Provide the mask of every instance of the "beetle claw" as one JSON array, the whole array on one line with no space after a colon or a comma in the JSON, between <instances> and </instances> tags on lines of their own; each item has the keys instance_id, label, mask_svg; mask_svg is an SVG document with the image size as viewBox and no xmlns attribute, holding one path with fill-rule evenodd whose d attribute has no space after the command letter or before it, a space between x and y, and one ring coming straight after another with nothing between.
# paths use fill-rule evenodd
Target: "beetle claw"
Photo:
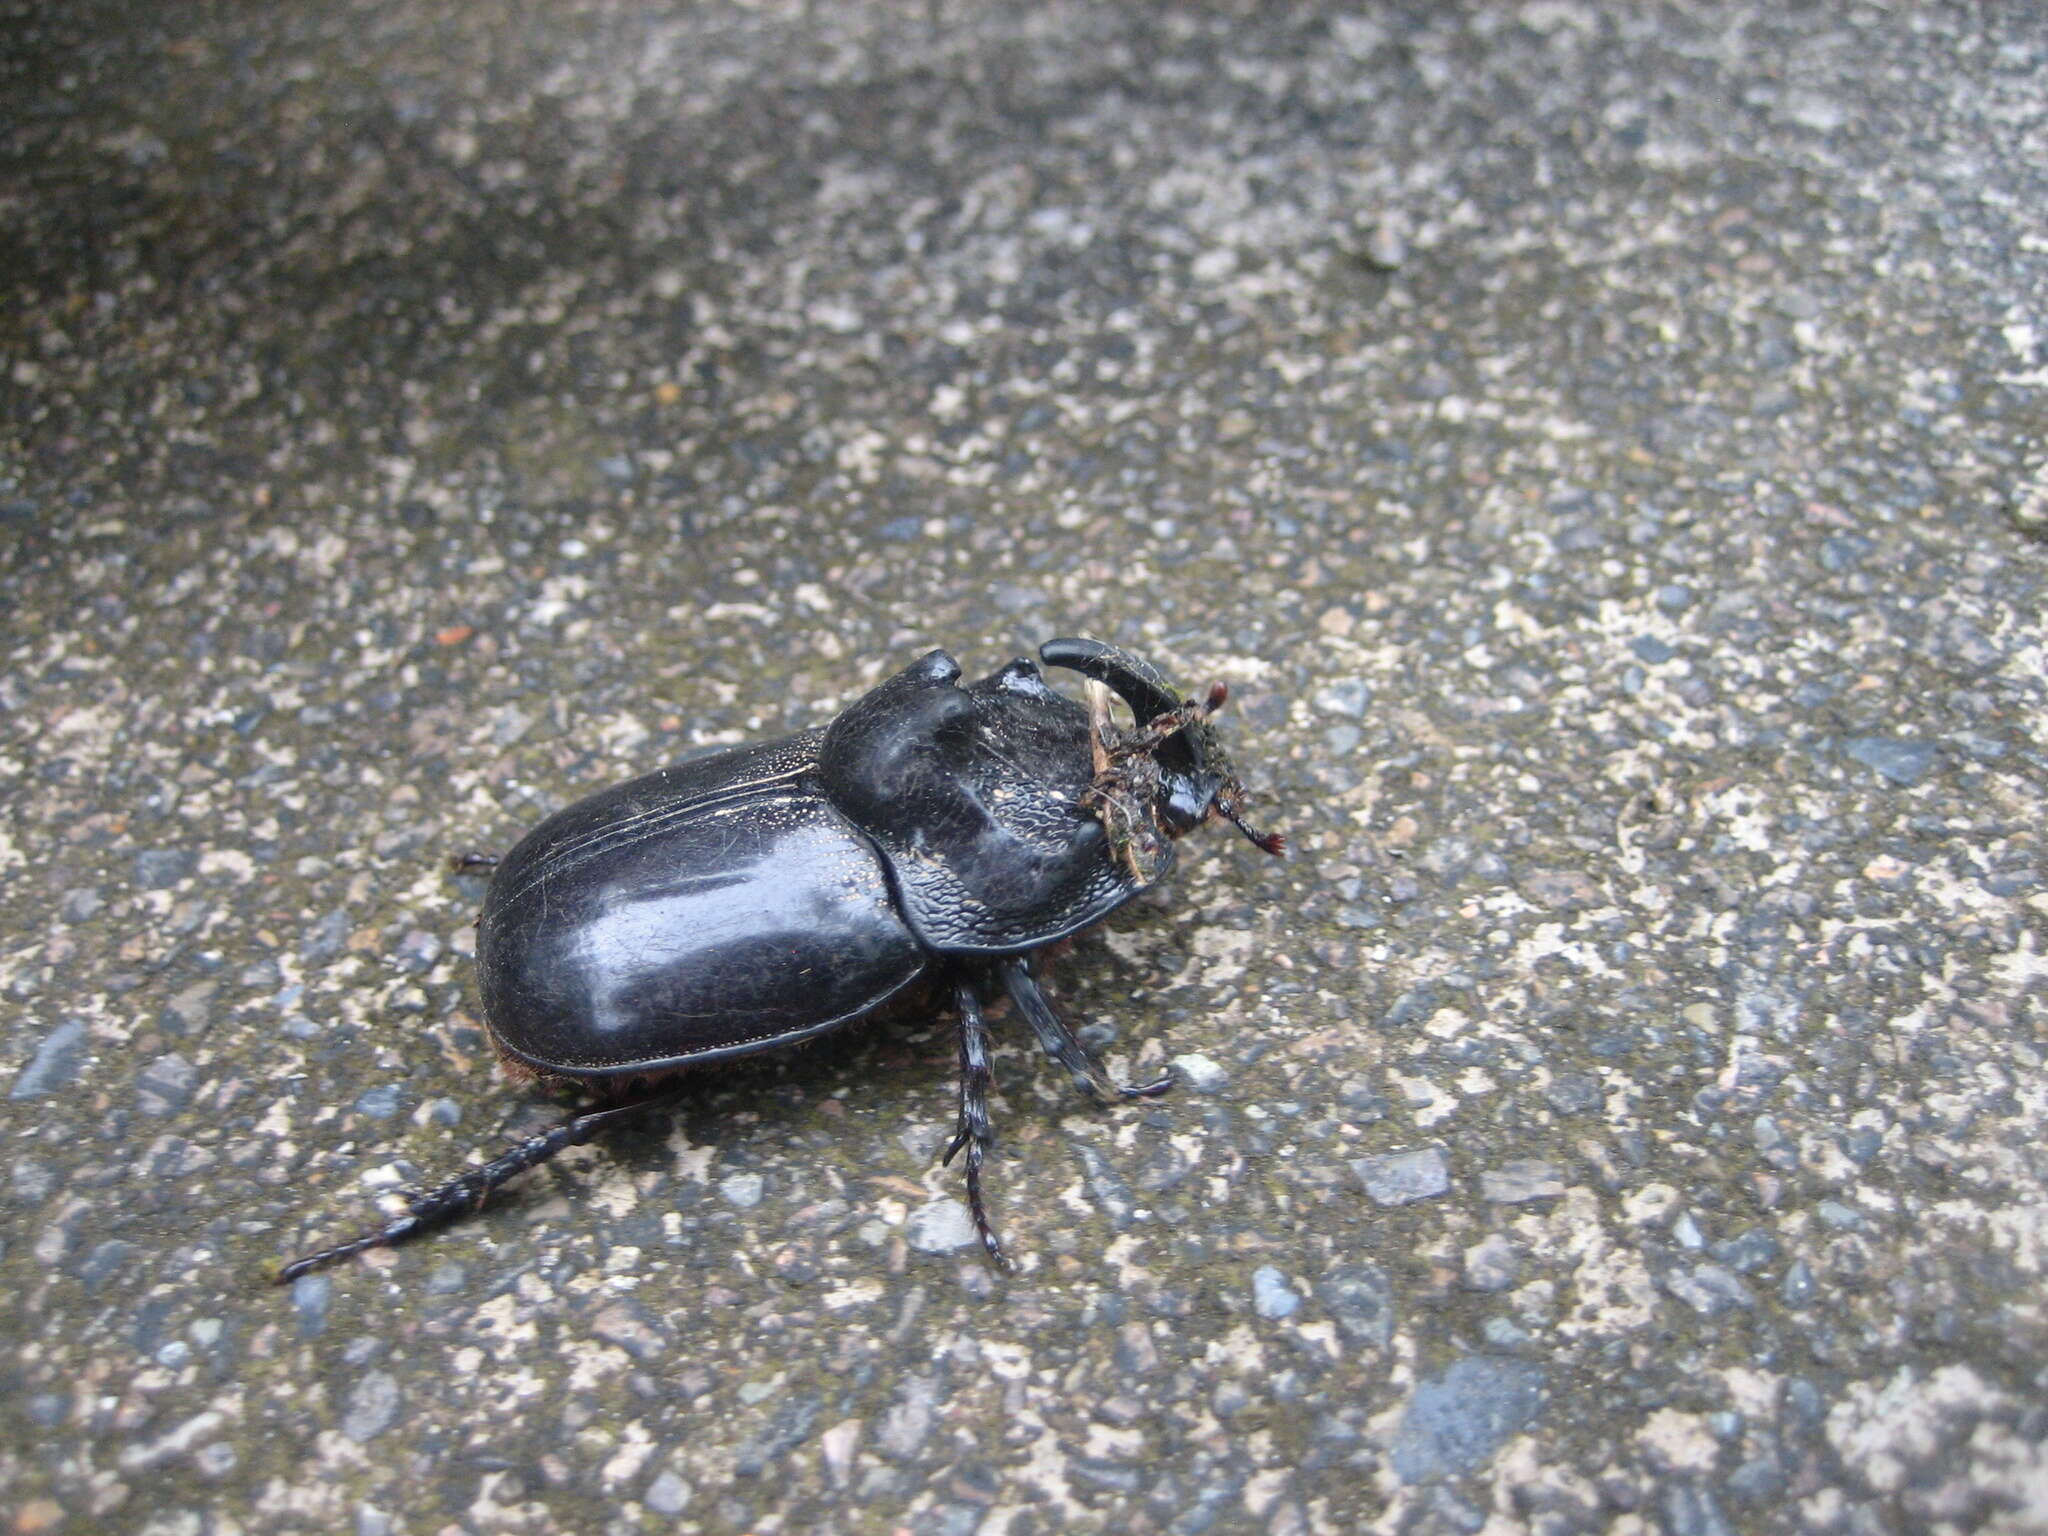
<instances>
[{"instance_id":1,"label":"beetle claw","mask_svg":"<svg viewBox=\"0 0 2048 1536\"><path fill-rule=\"evenodd\" d=\"M966 1178L970 1211L977 1233L990 1260L997 1269L1006 1273L1012 1272L1014 1266L1003 1250L999 1240L988 1220L982 1197L980 1181L980 1149L978 1143L970 1153L966 1169Z\"/></svg>"},{"instance_id":2,"label":"beetle claw","mask_svg":"<svg viewBox=\"0 0 2048 1536\"><path fill-rule=\"evenodd\" d=\"M1117 1092L1123 1099L1146 1098L1156 1098L1168 1092L1177 1082L1175 1074L1169 1070L1150 1082L1136 1085L1124 1084L1117 1085Z\"/></svg>"}]
</instances>

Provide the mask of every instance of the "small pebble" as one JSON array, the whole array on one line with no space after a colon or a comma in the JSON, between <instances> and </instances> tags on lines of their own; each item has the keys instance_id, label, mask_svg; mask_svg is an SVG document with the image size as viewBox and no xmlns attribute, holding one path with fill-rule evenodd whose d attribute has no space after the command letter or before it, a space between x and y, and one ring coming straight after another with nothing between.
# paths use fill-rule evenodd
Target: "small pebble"
<instances>
[{"instance_id":1,"label":"small pebble","mask_svg":"<svg viewBox=\"0 0 2048 1536\"><path fill-rule=\"evenodd\" d=\"M1520 1204L1556 1198L1564 1194L1566 1187L1559 1169L1554 1165L1537 1159L1520 1159L1508 1163L1499 1168L1482 1172L1480 1179L1482 1197L1490 1202L1502 1204Z\"/></svg>"},{"instance_id":2,"label":"small pebble","mask_svg":"<svg viewBox=\"0 0 2048 1536\"><path fill-rule=\"evenodd\" d=\"M380 1120L389 1118L398 1112L400 1105L400 1087L396 1084L387 1084L367 1090L358 1097L353 1106L355 1112L372 1119Z\"/></svg>"},{"instance_id":3,"label":"small pebble","mask_svg":"<svg viewBox=\"0 0 2048 1536\"><path fill-rule=\"evenodd\" d=\"M1396 219L1385 219L1376 224L1369 236L1365 252L1365 260L1372 266L1384 272L1392 272L1400 268L1407 260L1408 250L1400 221Z\"/></svg>"},{"instance_id":4,"label":"small pebble","mask_svg":"<svg viewBox=\"0 0 2048 1536\"><path fill-rule=\"evenodd\" d=\"M689 1484L672 1472L664 1470L649 1485L644 1495L645 1504L658 1515L671 1516L679 1515L690 1501L693 1491Z\"/></svg>"},{"instance_id":5,"label":"small pebble","mask_svg":"<svg viewBox=\"0 0 2048 1536\"><path fill-rule=\"evenodd\" d=\"M908 1244L916 1251L935 1254L954 1251L976 1243L978 1238L968 1207L958 1199L945 1198L932 1201L912 1212L905 1227Z\"/></svg>"},{"instance_id":6,"label":"small pebble","mask_svg":"<svg viewBox=\"0 0 2048 1536\"><path fill-rule=\"evenodd\" d=\"M1171 1058L1171 1065L1186 1084L1198 1092L1213 1093L1228 1085L1228 1072L1218 1063L1206 1055L1190 1053Z\"/></svg>"},{"instance_id":7,"label":"small pebble","mask_svg":"<svg viewBox=\"0 0 2048 1536\"><path fill-rule=\"evenodd\" d=\"M146 889L161 889L173 886L196 873L200 856L195 849L144 849L136 855L134 863L136 883Z\"/></svg>"},{"instance_id":8,"label":"small pebble","mask_svg":"<svg viewBox=\"0 0 2048 1536\"><path fill-rule=\"evenodd\" d=\"M325 1329L332 1290L331 1277L325 1273L316 1273L301 1276L292 1282L290 1294L292 1304L299 1317L299 1332L305 1336L317 1335Z\"/></svg>"},{"instance_id":9,"label":"small pebble","mask_svg":"<svg viewBox=\"0 0 2048 1536\"><path fill-rule=\"evenodd\" d=\"M18 1100L41 1096L68 1085L76 1076L83 1061L88 1028L82 1019L73 1018L62 1021L45 1036L28 1063L15 1078L9 1093L10 1098Z\"/></svg>"},{"instance_id":10,"label":"small pebble","mask_svg":"<svg viewBox=\"0 0 2048 1536\"><path fill-rule=\"evenodd\" d=\"M1817 1289L1816 1283L1809 1267L1804 1260L1795 1260L1787 1269L1779 1288L1781 1298L1787 1306L1801 1308L1811 1304Z\"/></svg>"},{"instance_id":11,"label":"small pebble","mask_svg":"<svg viewBox=\"0 0 2048 1536\"><path fill-rule=\"evenodd\" d=\"M1930 742L1880 737L1857 737L1844 742L1843 751L1851 759L1873 770L1888 782L1906 787L1919 783L1933 768L1937 755L1936 746Z\"/></svg>"},{"instance_id":12,"label":"small pebble","mask_svg":"<svg viewBox=\"0 0 2048 1536\"><path fill-rule=\"evenodd\" d=\"M383 1433L395 1420L401 1400L400 1386L394 1376L387 1371L373 1371L359 1378L349 1392L340 1425L343 1435L359 1443L364 1443Z\"/></svg>"},{"instance_id":13,"label":"small pebble","mask_svg":"<svg viewBox=\"0 0 2048 1536\"><path fill-rule=\"evenodd\" d=\"M1519 1277L1522 1254L1504 1234L1495 1233L1464 1250L1464 1284L1469 1289L1482 1292L1498 1292L1511 1288Z\"/></svg>"},{"instance_id":14,"label":"small pebble","mask_svg":"<svg viewBox=\"0 0 2048 1536\"><path fill-rule=\"evenodd\" d=\"M1448 1160L1440 1149L1430 1147L1365 1157L1352 1162L1352 1168L1370 1197L1380 1206L1396 1207L1442 1195L1450 1189Z\"/></svg>"},{"instance_id":15,"label":"small pebble","mask_svg":"<svg viewBox=\"0 0 2048 1536\"><path fill-rule=\"evenodd\" d=\"M1260 1317L1270 1320L1279 1320L1289 1317L1299 1308L1301 1297L1288 1287L1283 1272L1272 1266L1263 1266L1254 1271L1253 1284L1255 1307Z\"/></svg>"},{"instance_id":16,"label":"small pebble","mask_svg":"<svg viewBox=\"0 0 2048 1536\"><path fill-rule=\"evenodd\" d=\"M1312 699L1315 709L1327 714L1357 717L1366 714L1373 695L1370 687L1364 680L1353 678L1333 683L1316 691Z\"/></svg>"},{"instance_id":17,"label":"small pebble","mask_svg":"<svg viewBox=\"0 0 2048 1536\"><path fill-rule=\"evenodd\" d=\"M718 1187L721 1197L730 1204L741 1209L750 1209L759 1205L763 1199L765 1188L765 1178L757 1173L736 1173L721 1180Z\"/></svg>"}]
</instances>

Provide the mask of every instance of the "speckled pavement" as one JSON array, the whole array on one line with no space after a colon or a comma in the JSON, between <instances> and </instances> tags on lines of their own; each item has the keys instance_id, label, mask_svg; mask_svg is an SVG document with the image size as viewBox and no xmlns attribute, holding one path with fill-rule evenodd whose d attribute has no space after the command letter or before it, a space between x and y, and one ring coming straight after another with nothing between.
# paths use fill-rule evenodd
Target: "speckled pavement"
<instances>
[{"instance_id":1,"label":"speckled pavement","mask_svg":"<svg viewBox=\"0 0 2048 1536\"><path fill-rule=\"evenodd\" d=\"M9 6L0 28L0 639L0 1066L6 1138L0 1531L19 1533L1279 1533L2027 1533L2048 1531L2048 617L2048 32L2029 6L1145 8L1120 5L108 4ZM1282 866L1221 833L1058 966L1057 1001L1126 1074L1177 1063L1183 1086L1159 1105L1093 1110L1003 1021L991 1201L1020 1272L995 1276L970 1247L944 1145L954 1077L944 1020L880 1024L787 1059L698 1076L675 1112L566 1157L440 1238L271 1289L274 1266L561 1112L493 1071L468 961L478 883L445 873L451 851L503 848L549 809L682 752L813 724L937 644L978 670L1071 631L1137 646L1189 687L1226 679L1240 766L1299 852Z\"/></svg>"}]
</instances>

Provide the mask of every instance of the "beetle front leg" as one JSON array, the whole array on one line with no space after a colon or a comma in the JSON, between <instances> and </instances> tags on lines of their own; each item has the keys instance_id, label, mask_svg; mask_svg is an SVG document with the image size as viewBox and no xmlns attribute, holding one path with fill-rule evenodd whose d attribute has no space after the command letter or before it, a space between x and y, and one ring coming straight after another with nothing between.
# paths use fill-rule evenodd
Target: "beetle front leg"
<instances>
[{"instance_id":1,"label":"beetle front leg","mask_svg":"<svg viewBox=\"0 0 2048 1536\"><path fill-rule=\"evenodd\" d=\"M1012 1268L988 1220L981 1189L980 1172L986 1147L994 1137L986 1100L993 1081L989 1060L989 1035L979 995L972 982L962 976L954 981L955 1002L960 1015L959 1048L960 1071L958 1128L941 1161L944 1167L965 1147L965 1174L971 1215L977 1232L990 1259L1002 1271Z\"/></svg>"},{"instance_id":2,"label":"beetle front leg","mask_svg":"<svg viewBox=\"0 0 2048 1536\"><path fill-rule=\"evenodd\" d=\"M996 962L1006 992L1049 1056L1066 1068L1081 1089L1095 1099L1155 1097L1167 1091L1175 1080L1170 1072L1149 1083L1131 1086L1114 1082L1103 1067L1056 1014L1038 984L1027 957L1013 956Z\"/></svg>"}]
</instances>

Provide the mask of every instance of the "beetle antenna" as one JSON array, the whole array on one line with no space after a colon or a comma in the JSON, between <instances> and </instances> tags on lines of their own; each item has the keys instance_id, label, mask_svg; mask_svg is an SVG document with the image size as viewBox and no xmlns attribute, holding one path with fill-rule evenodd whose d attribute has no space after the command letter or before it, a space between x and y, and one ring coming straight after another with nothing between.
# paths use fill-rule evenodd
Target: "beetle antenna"
<instances>
[{"instance_id":1,"label":"beetle antenna","mask_svg":"<svg viewBox=\"0 0 2048 1536\"><path fill-rule=\"evenodd\" d=\"M572 1117L527 1137L494 1160L470 1170L431 1191L407 1197L409 1212L349 1241L317 1251L281 1267L274 1280L285 1285L330 1263L376 1247L396 1246L481 1208L493 1191L521 1173L547 1161L568 1148L586 1143L612 1124L674 1097L677 1090L672 1088Z\"/></svg>"}]
</instances>

